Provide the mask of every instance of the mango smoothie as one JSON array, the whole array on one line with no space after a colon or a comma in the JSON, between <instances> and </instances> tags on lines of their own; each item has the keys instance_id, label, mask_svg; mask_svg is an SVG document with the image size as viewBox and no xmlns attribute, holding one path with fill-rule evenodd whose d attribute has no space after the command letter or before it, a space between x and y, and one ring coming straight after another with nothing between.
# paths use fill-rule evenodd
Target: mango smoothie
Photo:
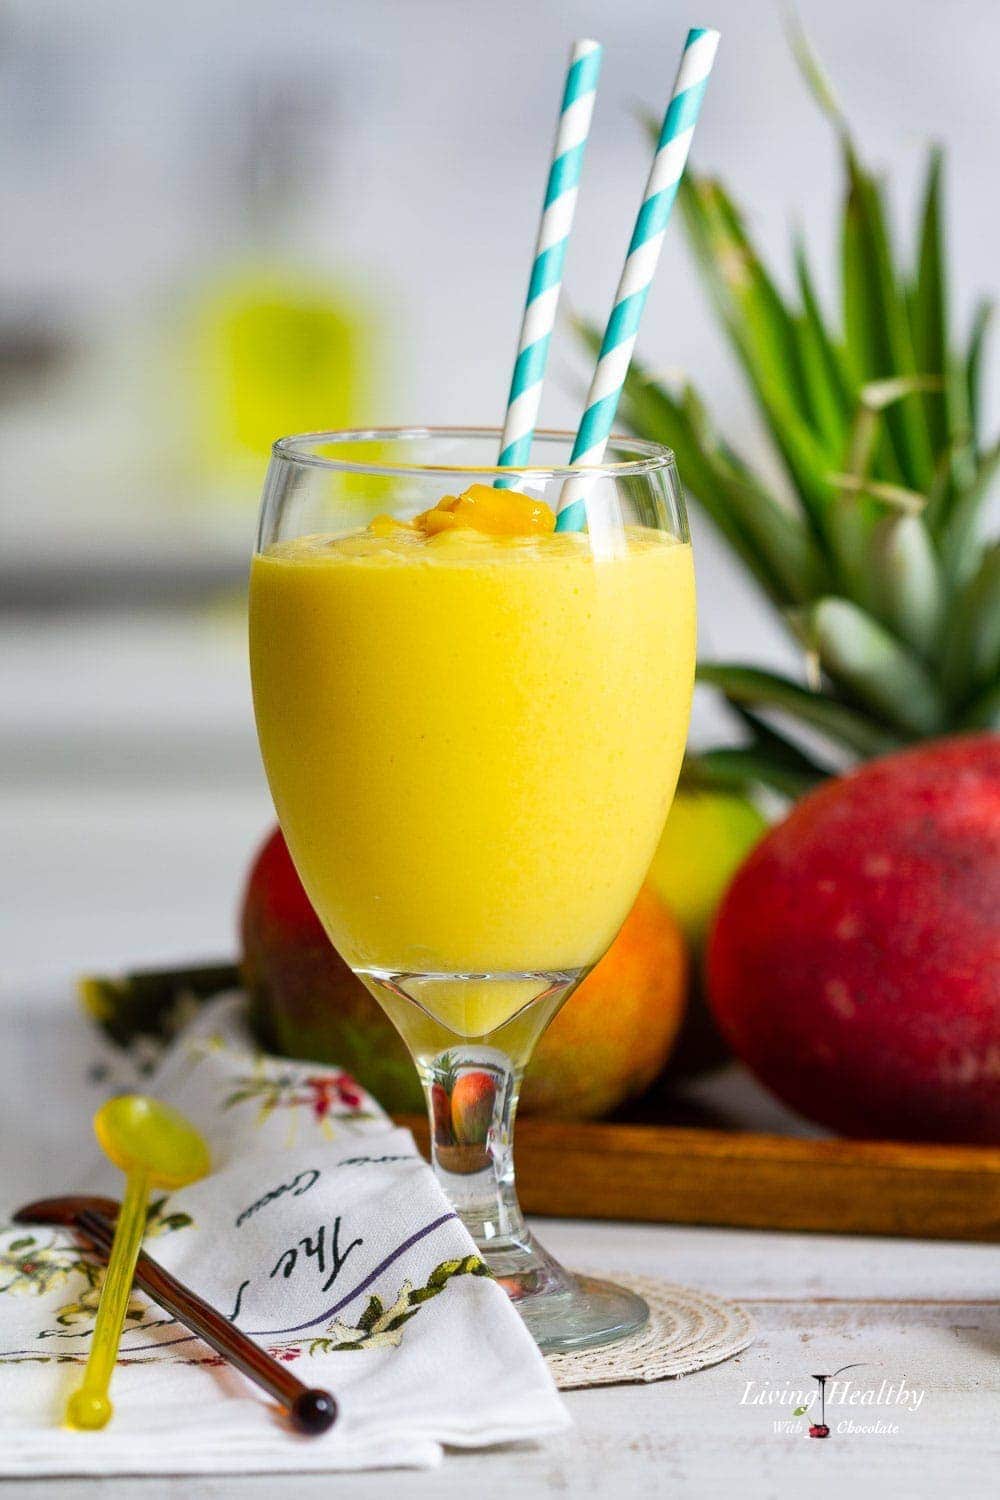
<instances>
[{"instance_id":1,"label":"mango smoothie","mask_svg":"<svg viewBox=\"0 0 1000 1500\"><path fill-rule=\"evenodd\" d=\"M255 709L262 752L278 816L305 888L337 949L362 977L412 976L423 1006L460 1037L488 1036L540 991L536 976L580 971L600 956L627 915L653 855L671 800L685 742L694 670L695 602L691 548L657 531L629 527L619 555L597 561L585 534L552 532L552 511L525 495L477 486L406 524L382 517L365 531L277 542L253 559L250 590L250 636Z\"/></svg>"}]
</instances>

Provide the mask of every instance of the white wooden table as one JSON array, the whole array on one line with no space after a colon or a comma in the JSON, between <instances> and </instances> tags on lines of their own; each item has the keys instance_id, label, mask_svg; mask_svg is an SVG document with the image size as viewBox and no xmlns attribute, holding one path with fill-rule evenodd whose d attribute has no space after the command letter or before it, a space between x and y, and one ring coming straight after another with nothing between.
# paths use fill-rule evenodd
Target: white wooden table
<instances>
[{"instance_id":1,"label":"white wooden table","mask_svg":"<svg viewBox=\"0 0 1000 1500\"><path fill-rule=\"evenodd\" d=\"M274 1480L269 1477L23 1481L7 1488L26 1500L136 1500L248 1500L283 1495L499 1500L710 1496L726 1489L747 1500L806 1494L811 1498L995 1496L1000 1452L1000 1256L996 1247L550 1221L541 1227L547 1244L568 1263L655 1274L739 1299L755 1313L759 1340L739 1358L680 1381L570 1393L573 1432L537 1448L450 1455L439 1471ZM271 816L257 763L246 700L243 632L234 612L233 620L35 623L0 631L0 695L10 710L0 728L0 839L6 856L0 874L0 977L230 954L240 871ZM749 1404L747 1382L809 1390L811 1373L863 1363L856 1376L927 1391L919 1410L899 1413L897 1435L839 1435L836 1422L856 1416L847 1408L828 1411L832 1434L825 1442L773 1431L790 1410Z\"/></svg>"}]
</instances>

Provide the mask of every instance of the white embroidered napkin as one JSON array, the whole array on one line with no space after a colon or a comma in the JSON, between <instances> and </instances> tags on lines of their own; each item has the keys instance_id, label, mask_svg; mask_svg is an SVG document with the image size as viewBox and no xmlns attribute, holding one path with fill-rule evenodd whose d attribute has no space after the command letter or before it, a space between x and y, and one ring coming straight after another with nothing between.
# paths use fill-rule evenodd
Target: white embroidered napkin
<instances>
[{"instance_id":1,"label":"white embroidered napkin","mask_svg":"<svg viewBox=\"0 0 1000 1500\"><path fill-rule=\"evenodd\" d=\"M304 1382L332 1389L341 1408L336 1427L318 1439L295 1435L270 1400L147 1299L133 1297L112 1391L116 1417L101 1433L75 1433L61 1426L64 1401L81 1376L98 1293L96 1265L60 1230L13 1228L0 1233L0 1475L328 1470L436 1464L444 1446L475 1447L542 1436L568 1426L568 1418L541 1355L500 1287L490 1278L407 1131L395 1128L376 1102L344 1074L256 1054L242 1025L242 997L225 997L204 1008L142 1089L174 1103L202 1129L214 1153L212 1175L174 1194L154 1193L146 1249L282 1360L292 1361ZM59 1112L78 1136L63 1153L33 1164L33 1196L76 1189L120 1193L120 1177L102 1166L85 1182L71 1172L97 1095L74 1077L80 1058L63 1057ZM29 1050L23 1019L0 1053L8 1110L31 1082L4 1076ZM88 1035L91 1076L117 1066ZM0 1007L0 1029L18 1014Z\"/></svg>"}]
</instances>

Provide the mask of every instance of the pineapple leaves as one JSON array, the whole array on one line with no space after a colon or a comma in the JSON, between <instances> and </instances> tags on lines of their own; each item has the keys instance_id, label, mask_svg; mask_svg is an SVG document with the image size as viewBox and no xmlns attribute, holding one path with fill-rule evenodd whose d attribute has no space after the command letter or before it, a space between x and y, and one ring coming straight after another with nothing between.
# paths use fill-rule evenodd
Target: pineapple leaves
<instances>
[{"instance_id":1,"label":"pineapple leaves","mask_svg":"<svg viewBox=\"0 0 1000 1500\"><path fill-rule=\"evenodd\" d=\"M735 353L788 483L781 493L718 434L692 386L685 381L671 390L635 366L626 384L623 416L634 431L674 447L683 483L805 645L810 688L748 665L701 665L699 674L737 707L749 741L738 749L712 750L694 759L700 776L756 780L792 796L827 768L793 761L799 748L772 729L773 716L800 723L861 759L928 735L1000 724L1000 544L986 516L1000 478L1000 440L983 430L982 386L993 305L981 300L966 338L955 328L947 256L943 152L930 150L912 240L904 255L891 228L887 187L864 162L828 80L797 19L787 21L790 44L806 85L838 135L845 184L840 239L840 316L824 308L801 234L793 238L791 291L761 258L741 209L719 181L688 172L677 194L685 234L714 311Z\"/></svg>"},{"instance_id":2,"label":"pineapple leaves","mask_svg":"<svg viewBox=\"0 0 1000 1500\"><path fill-rule=\"evenodd\" d=\"M804 245L797 235L795 245L795 262L797 281L803 309L800 320L804 360L808 360L811 398L820 424L833 452L840 452L846 439L848 418L853 402L852 386L844 363L842 350L835 342L827 327L813 283Z\"/></svg>"},{"instance_id":3,"label":"pineapple leaves","mask_svg":"<svg viewBox=\"0 0 1000 1500\"><path fill-rule=\"evenodd\" d=\"M769 753L757 743L745 746L717 747L688 758L684 767L684 784L713 789L743 791L748 784L768 787L782 796L794 799L804 794L820 783L828 773L798 768Z\"/></svg>"},{"instance_id":4,"label":"pineapple leaves","mask_svg":"<svg viewBox=\"0 0 1000 1500\"><path fill-rule=\"evenodd\" d=\"M827 448L814 427L795 319L785 306L745 232L741 216L719 183L688 173L682 181L678 195L690 242L720 316L747 374L765 422L814 531L821 536L821 517L830 493L824 475L829 465Z\"/></svg>"},{"instance_id":5,"label":"pineapple leaves","mask_svg":"<svg viewBox=\"0 0 1000 1500\"><path fill-rule=\"evenodd\" d=\"M741 790L749 783L767 787L783 796L801 796L832 774L830 767L822 765L798 745L742 703L730 702L730 707L751 734L750 744L723 747L688 756L684 763L684 777L688 784L723 787Z\"/></svg>"},{"instance_id":6,"label":"pineapple leaves","mask_svg":"<svg viewBox=\"0 0 1000 1500\"><path fill-rule=\"evenodd\" d=\"M981 453L980 395L982 357L994 310L994 303L984 299L979 304L974 315L968 352L965 362L966 398L973 441L977 450Z\"/></svg>"},{"instance_id":7,"label":"pineapple leaves","mask_svg":"<svg viewBox=\"0 0 1000 1500\"><path fill-rule=\"evenodd\" d=\"M916 283L909 298L909 309L915 360L919 370L943 374L949 367L949 353L947 322L947 288L945 270L941 206L941 151L934 148L930 157L922 214ZM949 426L944 394L927 392L924 397L924 414L932 449L936 454L948 446Z\"/></svg>"},{"instance_id":8,"label":"pineapple leaves","mask_svg":"<svg viewBox=\"0 0 1000 1500\"><path fill-rule=\"evenodd\" d=\"M950 577L959 582L967 578L975 567L982 548L978 535L980 515L994 488L1000 469L1000 440L982 458L979 468L972 482L958 497L942 528L940 546L945 567Z\"/></svg>"},{"instance_id":9,"label":"pineapple leaves","mask_svg":"<svg viewBox=\"0 0 1000 1500\"><path fill-rule=\"evenodd\" d=\"M959 727L968 730L991 730L1000 731L1000 682L975 699L964 712L959 721Z\"/></svg>"},{"instance_id":10,"label":"pineapple leaves","mask_svg":"<svg viewBox=\"0 0 1000 1500\"><path fill-rule=\"evenodd\" d=\"M986 549L978 568L956 599L950 614L942 663L942 678L944 687L954 705L960 707L978 693L1000 684L1000 542Z\"/></svg>"},{"instance_id":11,"label":"pineapple leaves","mask_svg":"<svg viewBox=\"0 0 1000 1500\"><path fill-rule=\"evenodd\" d=\"M732 748L719 748L686 758L684 770L685 781L691 784L742 789L749 783L764 785L784 796L799 797L831 774L830 768L822 766L797 745L743 705L731 703L735 714L751 732L750 744Z\"/></svg>"},{"instance_id":12,"label":"pineapple leaves","mask_svg":"<svg viewBox=\"0 0 1000 1500\"><path fill-rule=\"evenodd\" d=\"M899 737L884 730L875 722L853 708L772 672L733 664L712 663L698 665L698 680L718 687L732 704L758 709L779 711L822 733L841 745L865 757L886 753L899 746Z\"/></svg>"},{"instance_id":13,"label":"pineapple leaves","mask_svg":"<svg viewBox=\"0 0 1000 1500\"><path fill-rule=\"evenodd\" d=\"M790 600L803 603L823 587L828 576L823 555L800 517L771 497L740 458L715 438L700 400L691 386L686 386L679 399L651 379L637 362L633 362L625 384L624 409L629 425L639 430L657 430L658 440L673 448L684 483L753 573L771 600L781 608ZM588 329L588 342L595 336Z\"/></svg>"},{"instance_id":14,"label":"pineapple leaves","mask_svg":"<svg viewBox=\"0 0 1000 1500\"><path fill-rule=\"evenodd\" d=\"M926 660L932 659L941 637L946 605L944 581L939 559L925 525L916 515L889 516L877 523L872 536L871 557L875 605L879 617L894 633Z\"/></svg>"},{"instance_id":15,"label":"pineapple leaves","mask_svg":"<svg viewBox=\"0 0 1000 1500\"><path fill-rule=\"evenodd\" d=\"M846 135L847 129L846 121L832 85L810 41L800 18L793 7L788 7L784 20L786 35L792 55L805 84L818 106L841 135Z\"/></svg>"},{"instance_id":16,"label":"pineapple leaves","mask_svg":"<svg viewBox=\"0 0 1000 1500\"><path fill-rule=\"evenodd\" d=\"M919 515L927 505L927 496L901 486L863 478L853 474L836 474L829 477L841 493L869 496L882 502L886 507L906 515Z\"/></svg>"},{"instance_id":17,"label":"pineapple leaves","mask_svg":"<svg viewBox=\"0 0 1000 1500\"><path fill-rule=\"evenodd\" d=\"M942 731L946 722L945 696L925 665L874 618L849 600L829 596L814 603L802 618L802 632L825 673L856 703L905 736L932 735Z\"/></svg>"},{"instance_id":18,"label":"pineapple leaves","mask_svg":"<svg viewBox=\"0 0 1000 1500\"><path fill-rule=\"evenodd\" d=\"M845 162L849 185L844 214L843 245L844 308L848 355L856 379L861 383L890 377L943 373L936 370L918 370L904 292L895 270L881 185L863 169L849 140L845 145ZM914 394L886 411L886 423L895 460L905 485L924 491L932 482L934 467L933 453L921 399Z\"/></svg>"}]
</instances>

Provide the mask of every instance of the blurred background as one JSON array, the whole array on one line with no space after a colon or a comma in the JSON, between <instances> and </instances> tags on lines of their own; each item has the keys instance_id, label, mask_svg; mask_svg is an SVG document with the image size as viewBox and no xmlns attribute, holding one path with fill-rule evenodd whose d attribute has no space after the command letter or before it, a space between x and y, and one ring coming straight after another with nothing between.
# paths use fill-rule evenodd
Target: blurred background
<instances>
[{"instance_id":1,"label":"blurred background","mask_svg":"<svg viewBox=\"0 0 1000 1500\"><path fill-rule=\"evenodd\" d=\"M0 0L0 188L6 208L0 256L0 812L3 976L229 955L239 873L272 817L252 731L241 594L269 441L282 432L351 423L498 423L502 414L565 58L574 35L597 35L607 52L566 281L565 305L604 321L649 158L637 108L662 109L688 23L716 24L724 38L692 159L728 182L769 259L787 268L790 227L804 228L825 297L836 294L840 171L834 135L801 84L772 0L717 0L697 14L668 0L504 0L175 0L168 8L138 0ZM891 171L899 221L910 225L928 138L947 146L947 210L957 327L996 280L995 58L1000 50L1000 8L991 0L800 0L798 10L872 163ZM691 371L725 431L765 465L763 437L674 220L639 345L652 371ZM703 652L788 662L789 648L710 531L696 519ZM575 426L588 367L567 329L554 352L542 414L544 425ZM720 729L707 703L696 711L695 736ZM984 399L991 429L1000 399L991 369Z\"/></svg>"}]
</instances>

